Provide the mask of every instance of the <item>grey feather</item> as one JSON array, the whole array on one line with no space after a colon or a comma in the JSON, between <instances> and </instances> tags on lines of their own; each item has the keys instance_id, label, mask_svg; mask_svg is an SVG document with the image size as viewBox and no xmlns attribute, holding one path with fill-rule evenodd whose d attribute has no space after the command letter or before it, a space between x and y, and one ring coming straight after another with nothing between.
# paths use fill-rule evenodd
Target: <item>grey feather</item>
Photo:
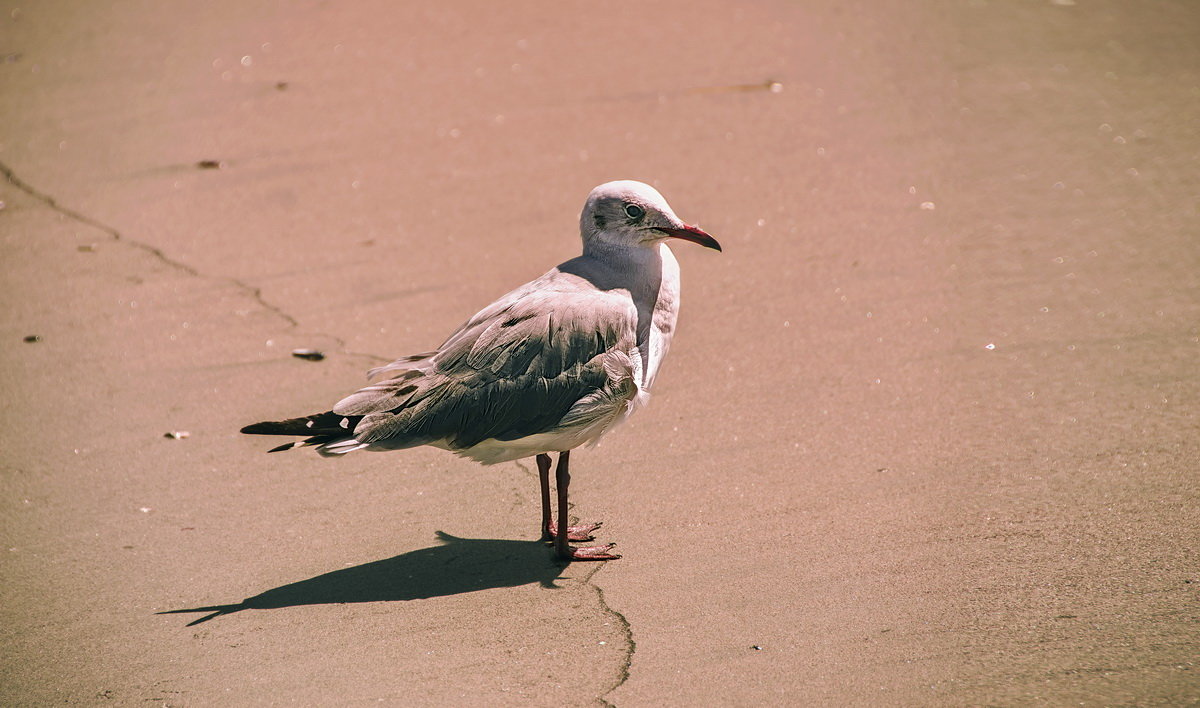
<instances>
[{"instance_id":1,"label":"grey feather","mask_svg":"<svg viewBox=\"0 0 1200 708\"><path fill-rule=\"evenodd\" d=\"M404 406L423 387L429 385L427 381L422 380L425 376L425 372L413 369L400 371L395 377L363 388L338 402L333 409L338 415L365 415L388 411Z\"/></svg>"},{"instance_id":2,"label":"grey feather","mask_svg":"<svg viewBox=\"0 0 1200 708\"><path fill-rule=\"evenodd\" d=\"M556 270L509 294L468 320L432 354L400 359L371 373L393 375L345 398L333 408L338 415L364 415L354 430L354 438L375 448L395 449L441 441L452 449L464 449L488 439L511 440L555 429L578 402L587 398L631 397L637 392L630 376L614 378L610 359L614 350L628 351L635 346L637 312L628 298L604 290L555 287L556 282L580 278Z\"/></svg>"}]
</instances>

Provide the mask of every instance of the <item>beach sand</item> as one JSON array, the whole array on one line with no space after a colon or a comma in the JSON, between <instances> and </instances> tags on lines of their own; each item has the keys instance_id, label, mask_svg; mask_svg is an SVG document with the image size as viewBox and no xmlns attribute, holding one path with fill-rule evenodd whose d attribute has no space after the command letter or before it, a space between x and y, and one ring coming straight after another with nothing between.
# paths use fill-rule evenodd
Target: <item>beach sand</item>
<instances>
[{"instance_id":1,"label":"beach sand","mask_svg":"<svg viewBox=\"0 0 1200 708\"><path fill-rule=\"evenodd\" d=\"M0 16L0 259L4 260L0 325L1 703L166 705L1178 705L1198 702L1200 318L1200 6L1189 2L922 2L551 4L248 3L223 1L188 8L154 2L4 4ZM595 448L574 454L572 496L579 517L606 521L599 540L618 542L619 562L558 566L538 540L538 491L532 460L485 468L434 449L324 460L309 451L264 455L275 440L238 435L242 424L321 411L358 386L376 363L431 348L478 307L578 252L577 213L593 185L623 177L655 183L681 216L721 239L724 254L677 244L684 279L680 328L651 405ZM290 356L300 346L326 352L320 363Z\"/></svg>"}]
</instances>

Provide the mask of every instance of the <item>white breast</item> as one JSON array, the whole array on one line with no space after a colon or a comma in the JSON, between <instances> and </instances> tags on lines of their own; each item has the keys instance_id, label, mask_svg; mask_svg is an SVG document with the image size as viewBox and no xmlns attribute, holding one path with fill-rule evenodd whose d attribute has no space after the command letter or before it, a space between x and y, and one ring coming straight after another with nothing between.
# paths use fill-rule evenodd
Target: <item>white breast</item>
<instances>
[{"instance_id":1,"label":"white breast","mask_svg":"<svg viewBox=\"0 0 1200 708\"><path fill-rule=\"evenodd\" d=\"M668 352L674 334L679 308L680 280L679 265L670 249L664 244L659 244L659 253L661 260L661 280L652 308L652 317L646 343L647 353L641 384L642 392L648 393L653 384L663 360Z\"/></svg>"}]
</instances>

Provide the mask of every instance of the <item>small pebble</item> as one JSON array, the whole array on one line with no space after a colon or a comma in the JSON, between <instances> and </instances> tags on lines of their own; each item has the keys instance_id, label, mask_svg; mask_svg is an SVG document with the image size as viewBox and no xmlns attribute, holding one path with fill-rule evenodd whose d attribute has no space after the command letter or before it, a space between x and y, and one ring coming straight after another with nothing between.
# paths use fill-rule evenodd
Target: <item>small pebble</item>
<instances>
[{"instance_id":1,"label":"small pebble","mask_svg":"<svg viewBox=\"0 0 1200 708\"><path fill-rule=\"evenodd\" d=\"M187 431L171 431L164 434L164 438L179 440L188 438L191 434Z\"/></svg>"},{"instance_id":2,"label":"small pebble","mask_svg":"<svg viewBox=\"0 0 1200 708\"><path fill-rule=\"evenodd\" d=\"M295 349L291 352L294 357L311 361L322 361L325 357L324 353L315 349Z\"/></svg>"}]
</instances>

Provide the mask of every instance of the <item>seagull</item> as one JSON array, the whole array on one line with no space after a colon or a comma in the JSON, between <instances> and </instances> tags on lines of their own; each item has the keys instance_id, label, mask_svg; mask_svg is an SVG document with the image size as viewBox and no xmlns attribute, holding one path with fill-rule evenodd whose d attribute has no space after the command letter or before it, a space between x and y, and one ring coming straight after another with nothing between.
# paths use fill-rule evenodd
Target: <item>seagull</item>
<instances>
[{"instance_id":1,"label":"seagull","mask_svg":"<svg viewBox=\"0 0 1200 708\"><path fill-rule=\"evenodd\" d=\"M674 334L679 307L680 279L678 262L665 242L675 238L720 251L722 246L706 232L679 219L657 189L635 180L606 182L591 191L580 216L582 255L560 264L538 278L511 291L470 318L433 351L407 356L368 372L369 385L335 403L332 410L288 420L256 423L242 428L241 433L304 436L304 440L275 447L272 452L313 445L322 456L339 456L360 450L385 451L431 445L487 465L535 456L540 478L543 541L552 542L557 556L566 561L605 561L621 557L611 552L615 544L576 548L570 542L591 541L599 523L570 527L567 519L570 451L583 445L592 445L646 402ZM552 520L549 473L556 452L557 524Z\"/></svg>"}]
</instances>

